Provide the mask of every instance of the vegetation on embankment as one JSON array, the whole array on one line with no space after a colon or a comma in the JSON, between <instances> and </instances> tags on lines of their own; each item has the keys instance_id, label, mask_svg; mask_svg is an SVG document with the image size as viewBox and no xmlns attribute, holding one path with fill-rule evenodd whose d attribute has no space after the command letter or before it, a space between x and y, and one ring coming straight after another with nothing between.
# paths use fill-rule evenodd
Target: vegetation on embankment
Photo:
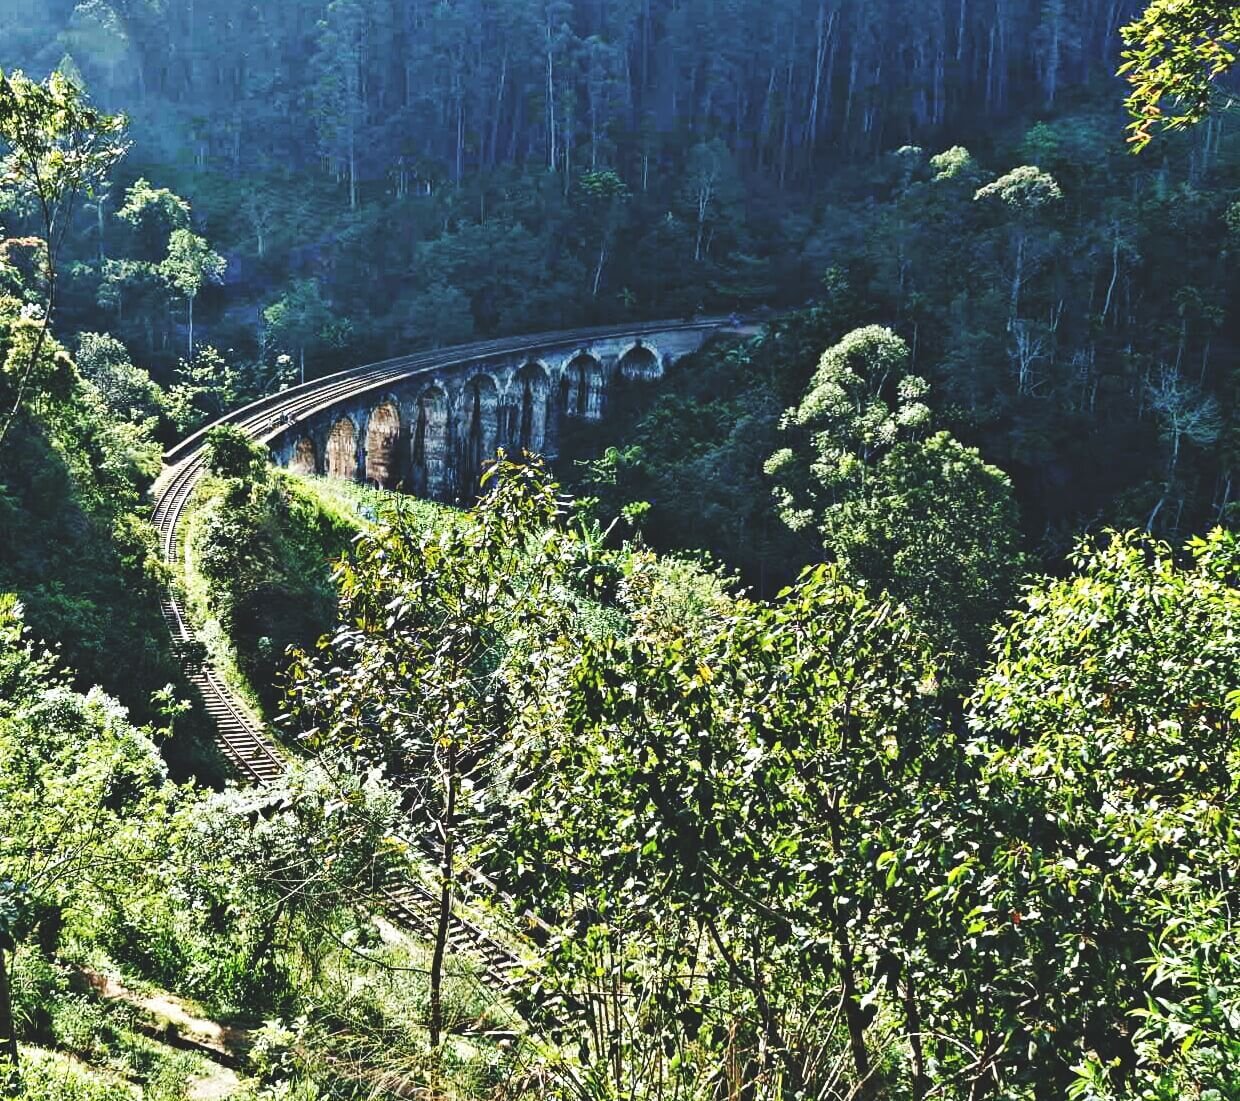
<instances>
[{"instance_id":1,"label":"vegetation on embankment","mask_svg":"<svg viewBox=\"0 0 1240 1101\"><path fill-rule=\"evenodd\" d=\"M690 1097L720 1085L776 1099L836 1082L842 1095L868 1081L876 1096L969 1096L979 1082L998 1080L1007 1098L1040 1098L1045 1088L1082 1097L1175 1097L1194 1084L1230 1096L1235 1083L1225 1020L1235 997L1230 924L1181 917L1209 913L1235 855L1230 824L1240 812L1231 778L1240 712L1236 538L1219 530L1178 553L1133 533L1082 545L1068 579L1038 581L1007 617L975 674L946 662L926 630L925 615L861 584L843 567L818 566L771 603L732 598L691 616L652 581L640 552L616 576L617 630L591 634L566 598L579 578L586 534L560 512L560 494L533 470L514 466L445 539L405 531L397 521L364 533L343 572L341 618L328 646L297 659L292 709L322 751L386 773L451 868L476 859L551 927L538 983L543 1004L578 1031L582 1063L565 1058L540 1097L578 1097L579 1074L652 1098L671 1080ZM1221 992L1208 1007L1189 993L1203 983ZM1189 984L1172 997L1163 973Z\"/></svg>"},{"instance_id":2,"label":"vegetation on embankment","mask_svg":"<svg viewBox=\"0 0 1240 1101\"><path fill-rule=\"evenodd\" d=\"M267 467L265 453L232 429L214 429L207 446L209 475L198 486L184 519L183 584L191 616L210 655L238 691L270 721L281 712L283 679L289 648L312 648L335 622L337 596L332 577L337 563L347 553L354 538L397 500L396 495L366 487L291 474ZM431 503L400 497L401 514L415 526L447 523L453 510Z\"/></svg>"},{"instance_id":3,"label":"vegetation on embankment","mask_svg":"<svg viewBox=\"0 0 1240 1101\"><path fill-rule=\"evenodd\" d=\"M204 1014L259 1029L254 1048L240 1063L255 1091L295 1078L350 1089L386 1075L424 1077L429 1058L425 1028L429 952L420 943L373 918L365 886L406 864L403 849L391 841L399 820L397 799L378 777L294 767L283 784L261 791L216 793L171 785L157 747L167 732L135 728L122 707L97 689L85 696L74 691L55 657L32 640L12 599L0 602L0 863L0 941L11 1000L0 991L0 1037L16 1036L25 1045L19 1067L27 1095L45 1101L114 1097L136 1085L157 1101L185 1099L202 1063L148 1042L133 1011L100 997L80 980L81 968L122 975L127 986L195 999ZM442 998L451 1032L514 1028L510 1013L478 985L470 963L453 955ZM482 1081L510 1056L489 1039L453 1039L450 1060L459 1083Z\"/></svg>"},{"instance_id":4,"label":"vegetation on embankment","mask_svg":"<svg viewBox=\"0 0 1240 1101\"><path fill-rule=\"evenodd\" d=\"M19 594L30 626L45 638L54 639L87 686L96 682L115 689L124 683L135 706L144 708L151 693L174 676L167 645L160 634L159 593L164 580L153 531L140 512L141 498L159 466L159 451L145 425L114 419L94 385L83 379L65 353L56 347L59 383L34 409L16 419L0 445L0 590ZM0 328L17 325L18 302L0 298ZM128 656L123 671L115 662L117 652ZM0 399L9 393L0 383ZM8 335L0 330L0 347Z\"/></svg>"},{"instance_id":5,"label":"vegetation on embankment","mask_svg":"<svg viewBox=\"0 0 1240 1101\"><path fill-rule=\"evenodd\" d=\"M459 509L337 479L297 475L267 466L265 452L231 427L213 429L207 445L209 473L194 494L184 520L186 554L183 581L190 612L211 655L231 682L270 721L282 711L284 680L290 649L313 650L321 637L330 634L337 621L336 569L358 535L379 523L398 521L407 537L436 536L466 521ZM624 613L616 607L616 592L626 576L640 567L668 605L668 614L694 615L723 601L730 584L689 559L653 555L599 527L590 502L574 505L575 522L581 535L580 554L565 594L583 623L595 634L615 634L625 629ZM620 524L620 533L633 533L630 524Z\"/></svg>"},{"instance_id":6,"label":"vegetation on embankment","mask_svg":"<svg viewBox=\"0 0 1240 1101\"><path fill-rule=\"evenodd\" d=\"M213 777L220 771L202 715L179 704L190 696L172 652L159 605L168 579L144 497L160 465L160 449L153 436L160 391L142 370L133 366L118 343L102 336L83 337L77 358L50 337L35 364L39 384L33 400L14 407L18 378L13 370L0 371L0 405L13 409L0 442L0 594L17 598L31 635L55 647L75 686L84 691L98 685L122 700L136 722L170 724L174 732L161 749L175 776ZM0 294L0 350L15 370L35 333L19 298Z\"/></svg>"}]
</instances>

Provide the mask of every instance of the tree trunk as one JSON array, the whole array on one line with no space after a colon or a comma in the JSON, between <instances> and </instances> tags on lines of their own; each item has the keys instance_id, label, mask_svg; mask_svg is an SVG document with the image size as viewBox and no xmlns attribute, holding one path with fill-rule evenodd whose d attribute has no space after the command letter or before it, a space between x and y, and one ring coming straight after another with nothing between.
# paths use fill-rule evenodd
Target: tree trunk
<instances>
[{"instance_id":1,"label":"tree trunk","mask_svg":"<svg viewBox=\"0 0 1240 1101\"><path fill-rule=\"evenodd\" d=\"M786 72L779 168L779 186L781 190L785 188L787 175L792 114L791 109L793 86L793 77L794 67L791 59L786 66ZM795 38L792 46L795 48Z\"/></svg>"},{"instance_id":2,"label":"tree trunk","mask_svg":"<svg viewBox=\"0 0 1240 1101\"><path fill-rule=\"evenodd\" d=\"M857 984L852 945L846 925L838 913L834 919L837 947L840 958L839 964L843 993L844 1014L849 1035L849 1046L859 1084L856 1096L865 1097L870 1092L865 1085L871 1073L868 1054L865 1041L865 1024L860 1002L860 992Z\"/></svg>"},{"instance_id":3,"label":"tree trunk","mask_svg":"<svg viewBox=\"0 0 1240 1101\"><path fill-rule=\"evenodd\" d=\"M1025 233L1021 231L1017 236L1013 279L1011 284L1010 297L1009 327L1014 323L1019 315L1020 298L1023 282L1023 273L1026 243Z\"/></svg>"},{"instance_id":4,"label":"tree trunk","mask_svg":"<svg viewBox=\"0 0 1240 1101\"><path fill-rule=\"evenodd\" d=\"M549 22L546 28L546 62L547 84L547 111L549 143L549 165L553 172L556 168L557 158L556 129L554 88L554 71L552 45L552 30Z\"/></svg>"},{"instance_id":5,"label":"tree trunk","mask_svg":"<svg viewBox=\"0 0 1240 1101\"><path fill-rule=\"evenodd\" d=\"M348 159L349 181L349 193L350 211L357 209L357 186L355 136L352 123L350 123Z\"/></svg>"},{"instance_id":6,"label":"tree trunk","mask_svg":"<svg viewBox=\"0 0 1240 1101\"><path fill-rule=\"evenodd\" d=\"M915 1101L923 1101L928 1095L931 1084L926 1072L922 1034L922 1023L912 975L907 973L905 979L904 997L906 1026L913 1062L913 1075L912 1090Z\"/></svg>"},{"instance_id":7,"label":"tree trunk","mask_svg":"<svg viewBox=\"0 0 1240 1101\"><path fill-rule=\"evenodd\" d=\"M592 289L592 297L597 298L599 291L603 271L607 255L607 241L605 237L601 244L594 273Z\"/></svg>"},{"instance_id":8,"label":"tree trunk","mask_svg":"<svg viewBox=\"0 0 1240 1101\"><path fill-rule=\"evenodd\" d=\"M995 59L995 48L996 28L992 25L990 29L986 66L986 96L985 103L987 112L992 113L994 109L995 95L995 75L994 71Z\"/></svg>"},{"instance_id":9,"label":"tree trunk","mask_svg":"<svg viewBox=\"0 0 1240 1101\"><path fill-rule=\"evenodd\" d=\"M455 181L458 188L461 186L463 175L464 116L463 93L457 104L456 150L455 154Z\"/></svg>"},{"instance_id":10,"label":"tree trunk","mask_svg":"<svg viewBox=\"0 0 1240 1101\"><path fill-rule=\"evenodd\" d=\"M703 254L703 244L706 222L713 196L714 180L710 178L705 178L699 183L697 207L697 223L695 241L694 259L695 263L701 261Z\"/></svg>"},{"instance_id":11,"label":"tree trunk","mask_svg":"<svg viewBox=\"0 0 1240 1101\"><path fill-rule=\"evenodd\" d=\"M757 969L751 975L741 968L733 953L729 950L720 932L713 921L707 920L706 926L707 931L719 952L733 978L753 995L766 1042L767 1049L775 1051L784 1069L787 1092L793 1096L799 1096L803 1084L802 1071L790 1046L783 1035Z\"/></svg>"},{"instance_id":12,"label":"tree trunk","mask_svg":"<svg viewBox=\"0 0 1240 1101\"><path fill-rule=\"evenodd\" d=\"M53 255L54 227L52 218L45 218L46 247L47 251L46 269L47 285L44 314L34 346L20 379L14 403L0 431L0 444L3 444L8 431L23 405L28 384L42 354L43 348L50 330L51 321L55 306L56 280L56 269Z\"/></svg>"},{"instance_id":13,"label":"tree trunk","mask_svg":"<svg viewBox=\"0 0 1240 1101\"><path fill-rule=\"evenodd\" d=\"M453 743L447 750L447 800L443 824L443 847L441 871L441 890L430 977L430 1015L429 1030L431 1047L438 1048L441 1041L443 1025L442 1000L442 981L453 894L454 864L454 819L457 783L456 768L456 748Z\"/></svg>"},{"instance_id":14,"label":"tree trunk","mask_svg":"<svg viewBox=\"0 0 1240 1101\"><path fill-rule=\"evenodd\" d=\"M283 915L288 900L286 896L278 902L260 937L256 941L247 961L247 970L252 973L256 972L263 961L273 949L280 919Z\"/></svg>"},{"instance_id":15,"label":"tree trunk","mask_svg":"<svg viewBox=\"0 0 1240 1101\"><path fill-rule=\"evenodd\" d=\"M1118 223L1114 223L1113 228L1112 271L1100 320L1101 325L1105 325L1106 319L1109 312L1119 273L1119 244L1120 244Z\"/></svg>"},{"instance_id":16,"label":"tree trunk","mask_svg":"<svg viewBox=\"0 0 1240 1101\"><path fill-rule=\"evenodd\" d=\"M1044 105L1047 109L1054 107L1058 86L1058 80L1061 63L1061 31L1064 14L1061 0L1054 0L1045 7L1045 16L1051 24L1045 62L1044 81Z\"/></svg>"},{"instance_id":17,"label":"tree trunk","mask_svg":"<svg viewBox=\"0 0 1240 1101\"><path fill-rule=\"evenodd\" d=\"M816 148L819 131L820 103L823 92L824 65L826 60L828 42L833 41L836 13L832 11L829 22L825 15L825 0L820 0L816 29L816 44L814 76L809 107L809 116L807 124L808 142L811 152Z\"/></svg>"},{"instance_id":18,"label":"tree trunk","mask_svg":"<svg viewBox=\"0 0 1240 1101\"><path fill-rule=\"evenodd\" d=\"M501 68L495 102L495 113L492 120L489 163L493 167L497 161L497 147L501 116L503 112L503 102L506 86L507 64L507 51L502 56Z\"/></svg>"},{"instance_id":19,"label":"tree trunk","mask_svg":"<svg viewBox=\"0 0 1240 1101\"><path fill-rule=\"evenodd\" d=\"M0 1064L9 1063L11 1069L15 1069L18 1063L19 1057L5 949L0 949Z\"/></svg>"},{"instance_id":20,"label":"tree trunk","mask_svg":"<svg viewBox=\"0 0 1240 1101\"><path fill-rule=\"evenodd\" d=\"M193 361L194 341L194 296L190 295L187 299L188 305L188 355L189 361Z\"/></svg>"}]
</instances>

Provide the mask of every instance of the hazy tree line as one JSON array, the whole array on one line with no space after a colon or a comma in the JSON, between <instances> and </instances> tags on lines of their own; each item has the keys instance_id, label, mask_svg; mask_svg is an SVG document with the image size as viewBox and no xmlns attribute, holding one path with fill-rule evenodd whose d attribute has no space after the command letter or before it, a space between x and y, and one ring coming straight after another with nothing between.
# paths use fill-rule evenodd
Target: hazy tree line
<instances>
[{"instance_id":1,"label":"hazy tree line","mask_svg":"<svg viewBox=\"0 0 1240 1101\"><path fill-rule=\"evenodd\" d=\"M800 259L814 204L838 172L901 144L968 142L1014 114L1055 110L1101 79L1113 93L1119 26L1135 13L1136 3L948 0L933 4L823 0L573 3L477 2L154 0L10 1L13 16L0 29L0 63L42 75L58 66L84 81L97 103L131 114L135 148L115 190L94 202L96 252L104 258L124 185L143 175L191 200L195 224L228 260L227 299L207 286L197 306L199 330L215 345L263 355L276 345L310 367L417 344L446 343L479 333L803 299L817 276ZM165 318L130 319L148 361L171 368L178 344L190 342ZM87 281L65 300L85 328L101 297ZM265 326L263 310L274 304L281 323Z\"/></svg>"},{"instance_id":2,"label":"hazy tree line","mask_svg":"<svg viewBox=\"0 0 1240 1101\"><path fill-rule=\"evenodd\" d=\"M315 163L349 183L348 199L355 204L359 183L402 191L458 182L468 173L512 164L548 166L570 176L580 168L616 167L633 188L645 187L654 168L682 169L685 144L720 138L745 172L788 187L812 184L816 170L844 152L869 152L918 138L937 128L956 130L1034 103L1047 108L1115 61L1118 28L1137 10L1128 0L937 0L931 3L852 0L622 0L612 3L381 0L295 0L270 5L247 0L84 0L24 1L28 17L8 22L4 50L54 66L67 51L103 99L170 125L145 139L205 166L241 172Z\"/></svg>"}]
</instances>

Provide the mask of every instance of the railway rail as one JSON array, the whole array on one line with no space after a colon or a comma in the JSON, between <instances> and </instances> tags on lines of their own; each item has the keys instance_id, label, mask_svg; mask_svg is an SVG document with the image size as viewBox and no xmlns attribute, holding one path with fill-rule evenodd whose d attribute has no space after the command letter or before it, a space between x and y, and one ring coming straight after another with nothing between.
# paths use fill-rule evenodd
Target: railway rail
<instances>
[{"instance_id":1,"label":"railway rail","mask_svg":"<svg viewBox=\"0 0 1240 1101\"><path fill-rule=\"evenodd\" d=\"M637 337L672 331L714 331L726 324L719 318L685 322L670 322L599 328L582 328L530 336L477 342L448 349L400 357L347 370L270 395L229 414L185 439L164 454L165 468L152 488L153 516L163 560L173 568L182 556L181 520L205 468L203 449L208 431L217 424L233 423L255 439L265 443L289 428L347 398L352 398L419 374L600 339ZM286 771L287 763L254 715L205 657L173 582L160 603L175 652L190 683L195 686L213 723L220 751L240 778L265 787L277 782ZM463 915L452 914L447 941L457 951L468 953L478 961L484 983L498 993L512 988L523 964L514 951ZM405 877L383 886L379 902L395 920L424 934L435 929L439 900L429 888ZM473 874L477 886L492 887L482 876Z\"/></svg>"}]
</instances>

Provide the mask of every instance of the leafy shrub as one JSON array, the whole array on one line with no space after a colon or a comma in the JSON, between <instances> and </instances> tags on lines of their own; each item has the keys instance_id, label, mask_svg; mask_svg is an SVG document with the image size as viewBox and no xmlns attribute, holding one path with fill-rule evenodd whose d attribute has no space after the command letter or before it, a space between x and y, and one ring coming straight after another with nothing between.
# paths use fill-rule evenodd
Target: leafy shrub
<instances>
[{"instance_id":1,"label":"leafy shrub","mask_svg":"<svg viewBox=\"0 0 1240 1101\"><path fill-rule=\"evenodd\" d=\"M62 967L50 961L35 949L25 948L18 953L12 971L12 988L15 1021L20 1035L32 1040L51 1039L54 1029L54 1009L68 992L67 974Z\"/></svg>"},{"instance_id":2,"label":"leafy shrub","mask_svg":"<svg viewBox=\"0 0 1240 1101\"><path fill-rule=\"evenodd\" d=\"M108 1046L109 1025L104 1007L95 999L80 995L60 997L51 1008L52 1028L54 1038L58 1047L71 1051L87 1059L93 1059Z\"/></svg>"},{"instance_id":3,"label":"leafy shrub","mask_svg":"<svg viewBox=\"0 0 1240 1101\"><path fill-rule=\"evenodd\" d=\"M42 1051L27 1052L20 1071L21 1096L30 1101L133 1101L133 1095L126 1082L94 1073L69 1058Z\"/></svg>"}]
</instances>

